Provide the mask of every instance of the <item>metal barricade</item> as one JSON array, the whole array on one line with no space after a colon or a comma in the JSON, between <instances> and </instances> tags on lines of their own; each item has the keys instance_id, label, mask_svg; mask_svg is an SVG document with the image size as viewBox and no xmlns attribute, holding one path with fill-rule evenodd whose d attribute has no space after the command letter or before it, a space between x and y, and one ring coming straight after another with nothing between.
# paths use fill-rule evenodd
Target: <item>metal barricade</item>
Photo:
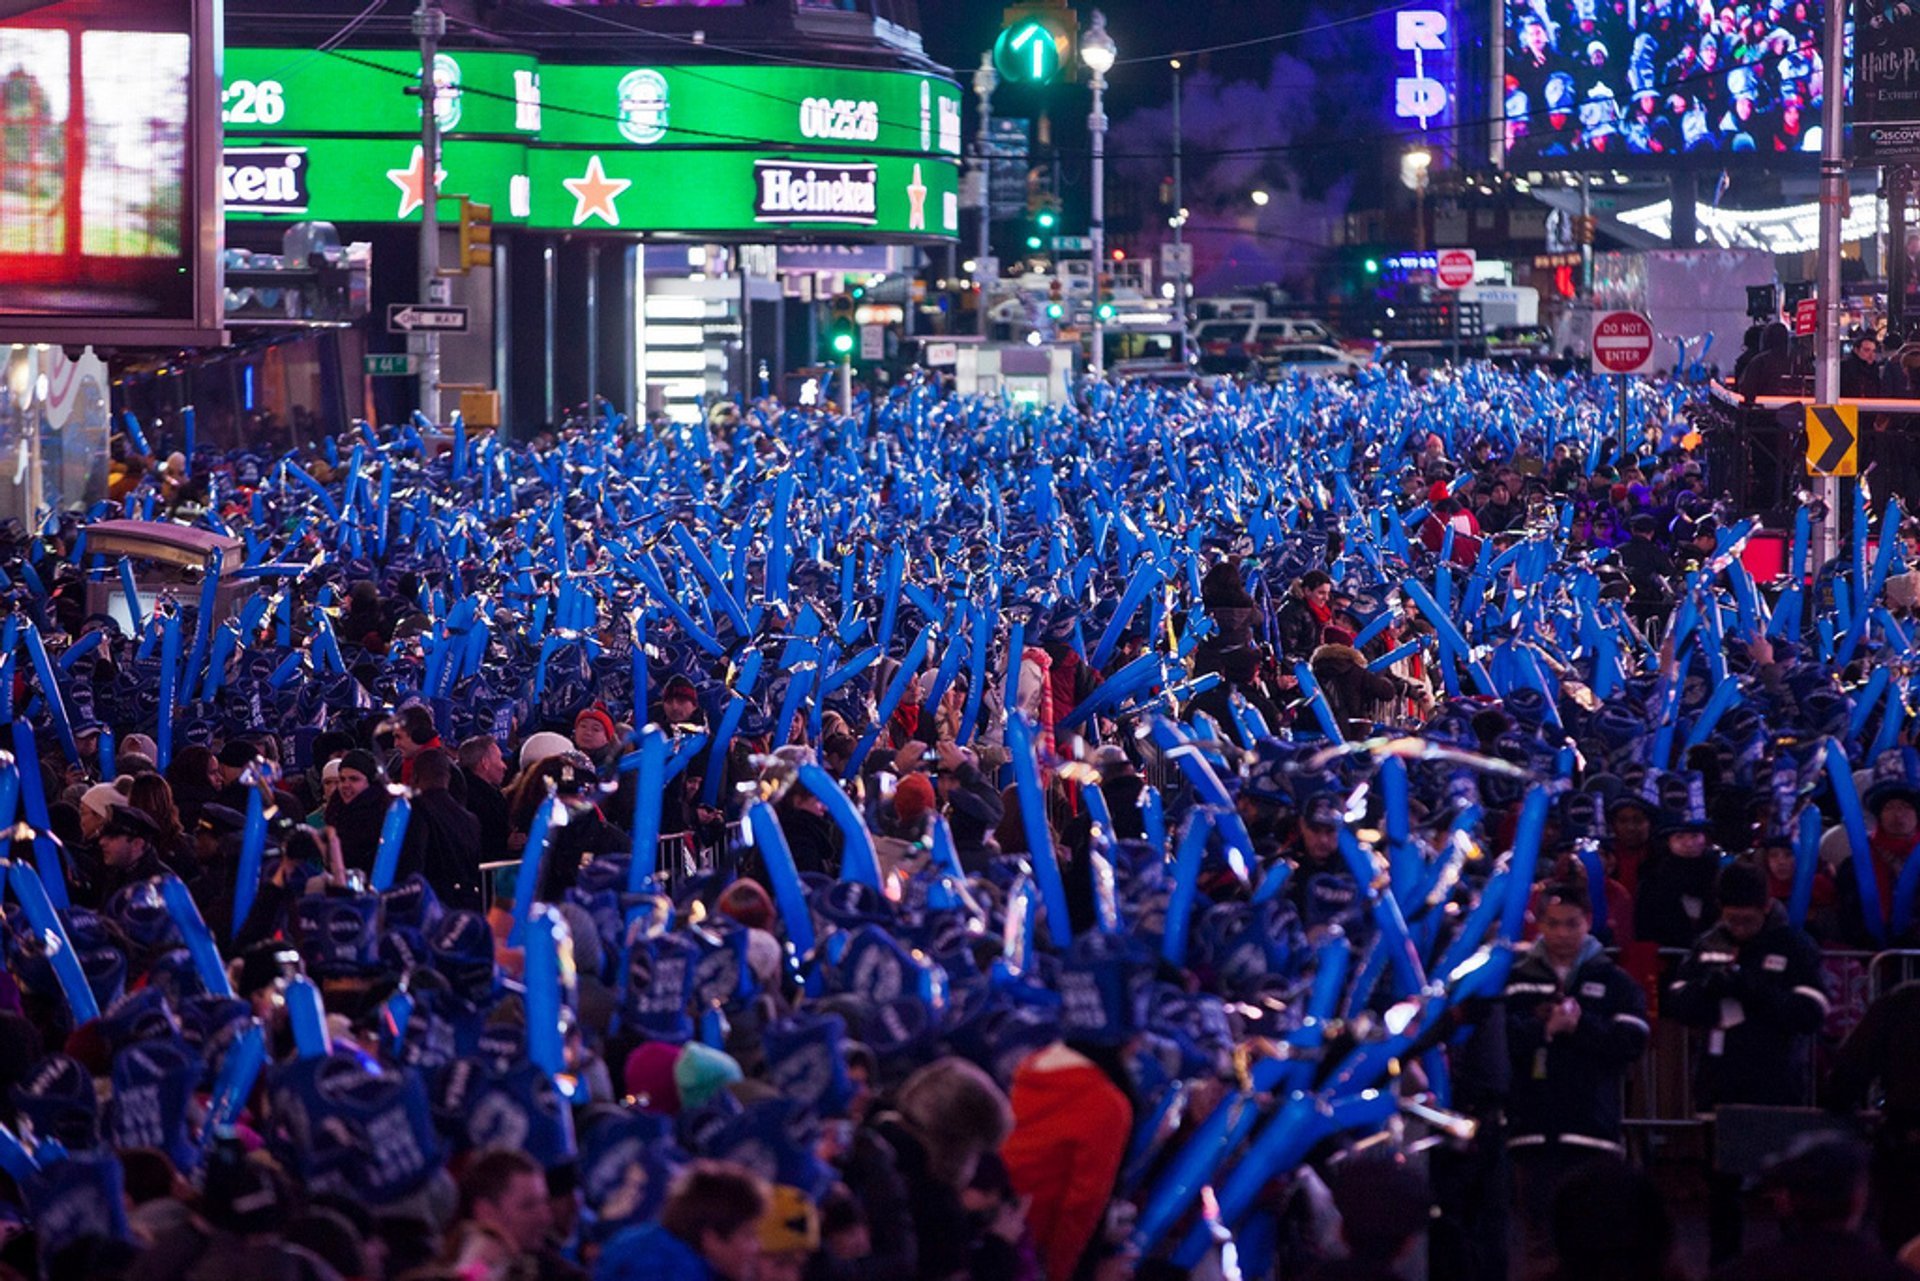
<instances>
[{"instance_id":1,"label":"metal barricade","mask_svg":"<svg viewBox=\"0 0 1920 1281\"><path fill-rule=\"evenodd\" d=\"M1894 949L1875 954L1868 963L1867 978L1867 998L1869 1003L1881 998L1900 985L1920 979L1920 949Z\"/></svg>"}]
</instances>

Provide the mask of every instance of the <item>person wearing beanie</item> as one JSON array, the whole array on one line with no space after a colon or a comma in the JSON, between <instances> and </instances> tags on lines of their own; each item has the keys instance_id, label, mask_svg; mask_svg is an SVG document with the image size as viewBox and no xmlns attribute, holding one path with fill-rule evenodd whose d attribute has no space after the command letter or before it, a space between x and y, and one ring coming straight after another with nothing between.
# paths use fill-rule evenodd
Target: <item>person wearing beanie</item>
<instances>
[{"instance_id":1,"label":"person wearing beanie","mask_svg":"<svg viewBox=\"0 0 1920 1281\"><path fill-rule=\"evenodd\" d=\"M549 731L540 731L528 736L521 745L518 757L520 774L527 774L546 760L567 754L576 750L573 742L563 735Z\"/></svg>"},{"instance_id":2,"label":"person wearing beanie","mask_svg":"<svg viewBox=\"0 0 1920 1281\"><path fill-rule=\"evenodd\" d=\"M1811 1096L1813 1044L1829 1013L1827 980L1818 947L1769 896L1765 875L1746 863L1730 863L1720 874L1716 888L1720 919L1694 945L1662 1003L1663 1013L1704 1034L1704 1048L1696 1057L1695 1105L1708 1112L1726 1103L1801 1108ZM1740 1176L1720 1171L1709 1174L1711 1259L1717 1266L1741 1254L1743 1229Z\"/></svg>"},{"instance_id":3,"label":"person wearing beanie","mask_svg":"<svg viewBox=\"0 0 1920 1281\"><path fill-rule=\"evenodd\" d=\"M697 1041L685 1045L673 1065L673 1082L682 1110L703 1108L727 1087L742 1080L743 1073L737 1061L729 1055Z\"/></svg>"},{"instance_id":4,"label":"person wearing beanie","mask_svg":"<svg viewBox=\"0 0 1920 1281\"><path fill-rule=\"evenodd\" d=\"M596 705L584 709L576 716L572 729L576 749L589 757L599 771L606 772L619 760L623 746L619 740L617 728L613 719L604 707Z\"/></svg>"},{"instance_id":5,"label":"person wearing beanie","mask_svg":"<svg viewBox=\"0 0 1920 1281\"><path fill-rule=\"evenodd\" d=\"M632 1106L652 1115L675 1116L680 1112L682 1105L674 1070L682 1053L682 1047L665 1042L651 1041L638 1046L630 1052L624 1064L622 1078L626 1093L632 1098Z\"/></svg>"},{"instance_id":6,"label":"person wearing beanie","mask_svg":"<svg viewBox=\"0 0 1920 1281\"><path fill-rule=\"evenodd\" d=\"M900 779L895 788L891 804L893 833L906 840L918 836L926 816L934 811L936 802L934 784L924 773L914 772Z\"/></svg>"},{"instance_id":7,"label":"person wearing beanie","mask_svg":"<svg viewBox=\"0 0 1920 1281\"><path fill-rule=\"evenodd\" d=\"M758 1281L801 1281L813 1256L821 1248L820 1210L803 1189L780 1183L770 1189L766 1211L759 1222L761 1255L758 1270Z\"/></svg>"},{"instance_id":8,"label":"person wearing beanie","mask_svg":"<svg viewBox=\"0 0 1920 1281\"><path fill-rule=\"evenodd\" d=\"M343 862L347 868L367 873L372 871L390 798L385 777L372 753L365 750L354 750L342 756L335 794L325 807L325 822L338 836Z\"/></svg>"},{"instance_id":9,"label":"person wearing beanie","mask_svg":"<svg viewBox=\"0 0 1920 1281\"><path fill-rule=\"evenodd\" d=\"M715 907L718 913L754 930L772 930L778 918L772 899L765 887L755 880L743 879L731 883L720 895Z\"/></svg>"},{"instance_id":10,"label":"person wearing beanie","mask_svg":"<svg viewBox=\"0 0 1920 1281\"><path fill-rule=\"evenodd\" d=\"M100 783L89 787L79 796L78 805L82 836L89 841L96 840L110 817L115 806L127 803L127 794L125 790L113 783Z\"/></svg>"}]
</instances>

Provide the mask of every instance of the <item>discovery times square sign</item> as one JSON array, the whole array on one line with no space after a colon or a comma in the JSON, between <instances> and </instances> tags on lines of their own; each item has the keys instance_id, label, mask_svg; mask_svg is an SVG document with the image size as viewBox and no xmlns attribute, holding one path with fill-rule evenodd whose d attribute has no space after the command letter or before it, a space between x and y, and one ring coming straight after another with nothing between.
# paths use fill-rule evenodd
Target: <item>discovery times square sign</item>
<instances>
[{"instance_id":1,"label":"discovery times square sign","mask_svg":"<svg viewBox=\"0 0 1920 1281\"><path fill-rule=\"evenodd\" d=\"M921 239L957 235L961 96L953 82L909 72L737 66L544 66L527 54L461 51L436 58L436 118L444 135L437 190L493 205L495 222L538 229L797 234L820 232ZM419 63L405 52L234 48L225 57L223 195L230 220L417 221L430 184L419 139L419 103L406 93Z\"/></svg>"}]
</instances>

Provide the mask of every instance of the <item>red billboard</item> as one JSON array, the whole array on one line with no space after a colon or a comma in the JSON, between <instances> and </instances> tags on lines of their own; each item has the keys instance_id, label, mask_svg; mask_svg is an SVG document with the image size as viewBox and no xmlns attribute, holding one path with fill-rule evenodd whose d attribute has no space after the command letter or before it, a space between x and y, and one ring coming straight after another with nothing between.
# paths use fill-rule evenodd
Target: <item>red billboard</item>
<instances>
[{"instance_id":1,"label":"red billboard","mask_svg":"<svg viewBox=\"0 0 1920 1281\"><path fill-rule=\"evenodd\" d=\"M216 0L56 0L50 4L0 0L0 341L167 345L219 340L220 209L217 190L219 141Z\"/></svg>"}]
</instances>

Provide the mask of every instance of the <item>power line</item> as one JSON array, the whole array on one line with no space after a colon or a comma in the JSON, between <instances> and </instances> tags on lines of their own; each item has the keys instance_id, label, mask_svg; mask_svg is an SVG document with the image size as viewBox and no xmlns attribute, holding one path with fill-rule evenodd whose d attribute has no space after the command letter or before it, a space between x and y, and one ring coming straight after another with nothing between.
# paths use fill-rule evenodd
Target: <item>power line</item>
<instances>
[{"instance_id":1,"label":"power line","mask_svg":"<svg viewBox=\"0 0 1920 1281\"><path fill-rule=\"evenodd\" d=\"M1365 13L1344 18L1331 20L1294 30L1213 45L1187 49L1177 49L1165 53L1116 59L1116 65L1124 65L1159 62L1175 58L1195 57L1212 53L1229 51L1292 39L1362 22L1369 22L1396 12L1402 6L1390 5Z\"/></svg>"}]
</instances>

